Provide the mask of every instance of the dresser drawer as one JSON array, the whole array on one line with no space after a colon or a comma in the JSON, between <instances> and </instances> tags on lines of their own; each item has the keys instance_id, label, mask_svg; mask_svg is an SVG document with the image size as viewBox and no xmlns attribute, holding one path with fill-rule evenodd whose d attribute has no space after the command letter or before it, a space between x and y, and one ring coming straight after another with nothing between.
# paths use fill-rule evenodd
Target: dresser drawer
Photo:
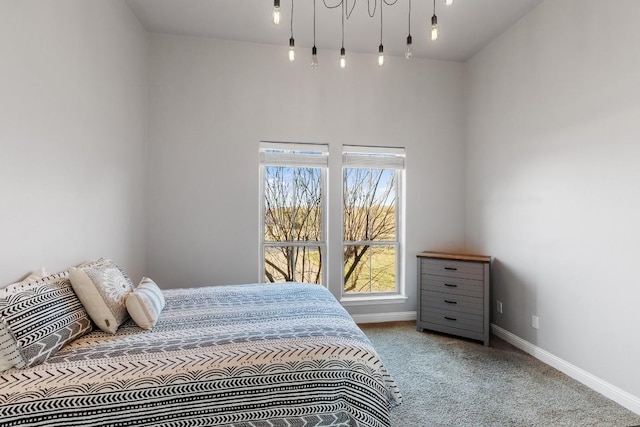
<instances>
[{"instance_id":1,"label":"dresser drawer","mask_svg":"<svg viewBox=\"0 0 640 427\"><path fill-rule=\"evenodd\" d=\"M483 280L474 280L462 278L449 278L441 276L432 275L423 273L420 278L421 290L428 290L456 295L471 296L481 298L483 295Z\"/></svg>"},{"instance_id":2,"label":"dresser drawer","mask_svg":"<svg viewBox=\"0 0 640 427\"><path fill-rule=\"evenodd\" d=\"M432 259L421 259L421 269L422 273L446 277L464 278L476 280L483 280L483 264L481 263L448 260Z\"/></svg>"},{"instance_id":3,"label":"dresser drawer","mask_svg":"<svg viewBox=\"0 0 640 427\"><path fill-rule=\"evenodd\" d=\"M483 316L483 299L479 297L473 297L456 295L433 291L426 290L422 290L421 299L421 310L424 312L434 309L449 310L453 312L463 312Z\"/></svg>"},{"instance_id":4,"label":"dresser drawer","mask_svg":"<svg viewBox=\"0 0 640 427\"><path fill-rule=\"evenodd\" d=\"M480 333L484 333L483 321L484 319L482 315L473 314L435 308L430 308L427 310L421 310L421 322L425 323L429 323L472 332Z\"/></svg>"}]
</instances>

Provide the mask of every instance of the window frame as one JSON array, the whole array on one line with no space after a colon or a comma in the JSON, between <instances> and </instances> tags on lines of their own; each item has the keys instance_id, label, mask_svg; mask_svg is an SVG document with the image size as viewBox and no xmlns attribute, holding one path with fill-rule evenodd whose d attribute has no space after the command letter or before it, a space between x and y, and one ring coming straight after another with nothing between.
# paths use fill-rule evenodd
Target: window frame
<instances>
[{"instance_id":1,"label":"window frame","mask_svg":"<svg viewBox=\"0 0 640 427\"><path fill-rule=\"evenodd\" d=\"M340 293L342 302L346 305L374 304L384 302L406 302L404 273L405 243L404 223L406 219L404 213L404 201L406 165L406 149L402 147L392 147L349 145L343 145L342 150L341 187L341 285ZM345 169L356 168L372 170L379 169L393 169L395 174L395 192L396 196L395 209L395 223L396 227L395 240L391 241L344 241L345 209L344 205L345 189ZM372 247L379 246L394 246L396 251L395 258L395 287L393 291L385 292L345 292L344 267L344 251L346 246L360 246L365 244ZM389 156L390 161L385 163L381 156ZM349 153L362 156L361 160L354 156L349 157Z\"/></svg>"},{"instance_id":2,"label":"window frame","mask_svg":"<svg viewBox=\"0 0 640 427\"><path fill-rule=\"evenodd\" d=\"M260 141L259 181L259 249L259 270L258 277L260 283L273 283L266 280L265 272L266 268L265 260L266 248L295 247L307 247L314 250L320 246L322 253L321 278L320 285L328 288L328 224L328 162L329 148L328 144L288 142ZM265 167L316 168L320 169L321 175L321 240L297 241L266 241L265 236ZM287 153L277 154L273 150L287 151ZM320 153L318 154L301 154L306 151ZM309 162L305 161L304 156L309 156Z\"/></svg>"}]
</instances>

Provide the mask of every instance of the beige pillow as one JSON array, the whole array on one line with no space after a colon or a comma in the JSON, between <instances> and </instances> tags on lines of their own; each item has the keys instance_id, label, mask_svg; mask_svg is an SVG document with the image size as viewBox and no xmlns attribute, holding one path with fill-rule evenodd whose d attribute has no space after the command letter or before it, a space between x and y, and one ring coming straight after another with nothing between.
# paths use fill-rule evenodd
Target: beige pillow
<instances>
[{"instance_id":1,"label":"beige pillow","mask_svg":"<svg viewBox=\"0 0 640 427\"><path fill-rule=\"evenodd\" d=\"M70 278L72 287L92 320L103 332L114 334L119 326L127 320L129 316L125 305L126 297L133 289L133 283L114 262L108 259L101 259L93 263L70 269Z\"/></svg>"},{"instance_id":2,"label":"beige pillow","mask_svg":"<svg viewBox=\"0 0 640 427\"><path fill-rule=\"evenodd\" d=\"M138 326L144 329L151 329L157 322L160 314L165 305L165 299L163 293L154 281L148 278L144 277L136 289L127 296L126 305L128 313Z\"/></svg>"}]
</instances>

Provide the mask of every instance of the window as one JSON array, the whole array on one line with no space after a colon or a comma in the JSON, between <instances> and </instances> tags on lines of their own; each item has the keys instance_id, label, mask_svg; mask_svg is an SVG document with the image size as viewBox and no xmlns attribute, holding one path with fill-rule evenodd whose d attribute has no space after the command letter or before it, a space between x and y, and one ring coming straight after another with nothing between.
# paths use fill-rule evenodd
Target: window
<instances>
[{"instance_id":1,"label":"window","mask_svg":"<svg viewBox=\"0 0 640 427\"><path fill-rule=\"evenodd\" d=\"M326 211L326 175L328 160L328 146L320 144L283 143L261 142L260 147L261 202L261 226L262 276L265 282L302 282L323 284L326 274L326 266L324 260L326 256Z\"/></svg>"},{"instance_id":2,"label":"window","mask_svg":"<svg viewBox=\"0 0 640 427\"><path fill-rule=\"evenodd\" d=\"M343 173L343 295L381 294L400 293L401 240L402 208L400 200L404 170L405 149L399 148L344 146L342 155Z\"/></svg>"}]
</instances>

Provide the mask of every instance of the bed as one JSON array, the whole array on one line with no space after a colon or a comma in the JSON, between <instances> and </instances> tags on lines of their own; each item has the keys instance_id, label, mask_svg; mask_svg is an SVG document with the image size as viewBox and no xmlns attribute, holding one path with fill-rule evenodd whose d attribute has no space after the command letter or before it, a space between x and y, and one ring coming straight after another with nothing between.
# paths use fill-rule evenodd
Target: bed
<instances>
[{"instance_id":1,"label":"bed","mask_svg":"<svg viewBox=\"0 0 640 427\"><path fill-rule=\"evenodd\" d=\"M401 393L367 338L329 292L319 285L289 283L285 284L256 284L165 290L166 306L152 330L142 330L129 319L113 335L97 330L72 341L40 365L22 369L13 368L0 374L0 426L126 426L135 425L158 426L389 426L390 409L402 402Z\"/></svg>"}]
</instances>

